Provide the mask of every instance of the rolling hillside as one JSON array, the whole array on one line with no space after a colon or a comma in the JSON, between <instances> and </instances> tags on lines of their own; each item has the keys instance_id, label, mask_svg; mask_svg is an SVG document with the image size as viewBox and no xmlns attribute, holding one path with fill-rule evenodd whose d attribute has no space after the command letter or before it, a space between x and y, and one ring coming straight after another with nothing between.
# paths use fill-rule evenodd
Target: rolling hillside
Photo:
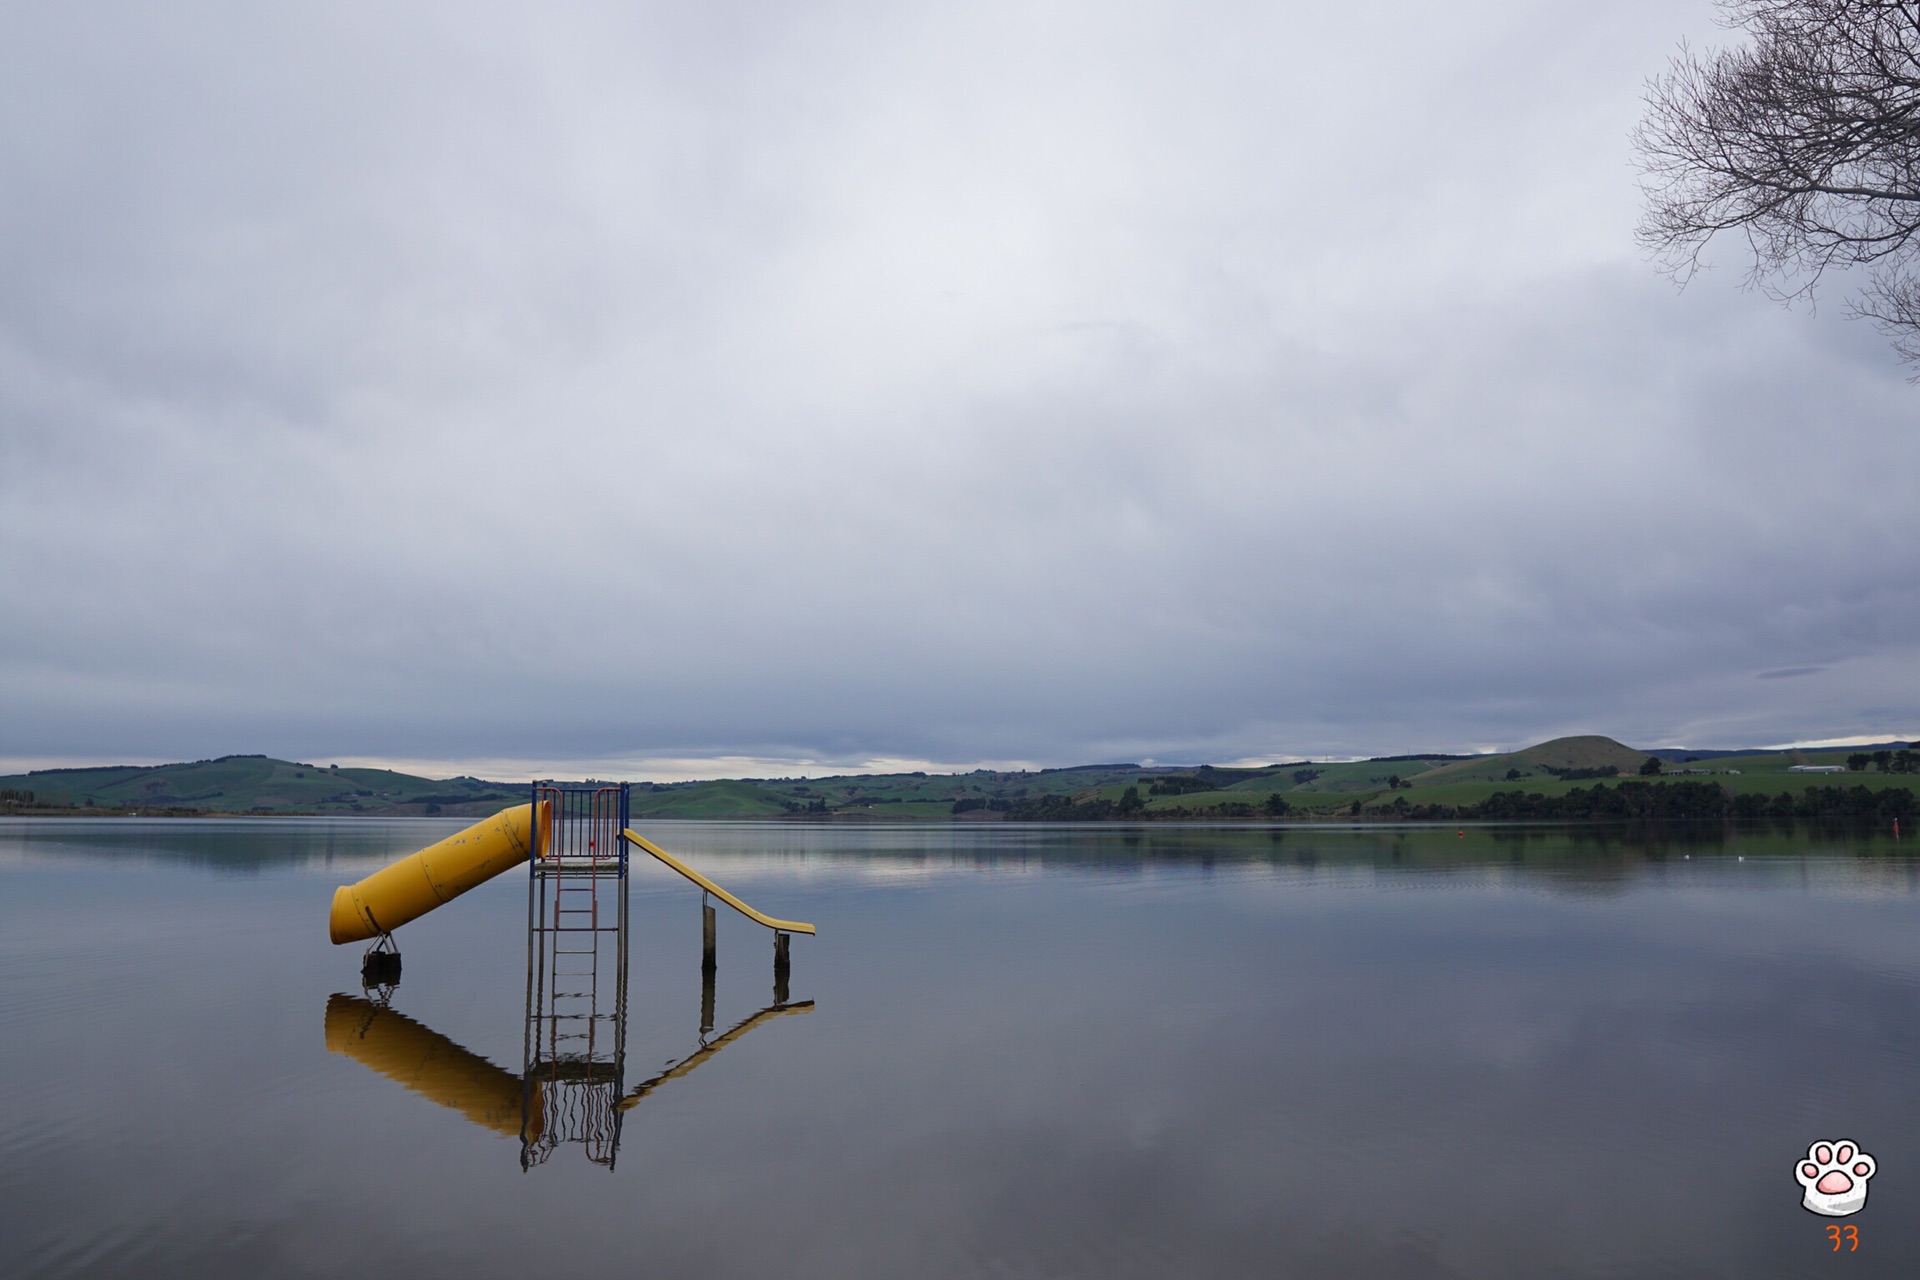
<instances>
[{"instance_id":1,"label":"rolling hillside","mask_svg":"<svg viewBox=\"0 0 1920 1280\"><path fill-rule=\"evenodd\" d=\"M1623 775L1634 775L1651 756L1603 736L1587 735L1555 739L1512 753L1455 762L1417 776L1416 786L1473 781L1508 781L1508 774L1516 771L1521 778L1553 777L1572 772L1584 772L1591 776L1599 776L1591 771L1612 769Z\"/></svg>"},{"instance_id":2,"label":"rolling hillside","mask_svg":"<svg viewBox=\"0 0 1920 1280\"><path fill-rule=\"evenodd\" d=\"M482 816L524 798L524 785L490 783L468 777L437 781L388 770L322 766L248 755L150 767L129 766L35 771L24 775L0 776L0 801L15 811L97 810L106 812L319 813L445 814Z\"/></svg>"},{"instance_id":3,"label":"rolling hillside","mask_svg":"<svg viewBox=\"0 0 1920 1280\"><path fill-rule=\"evenodd\" d=\"M1838 774L1793 773L1795 766L1838 766L1870 760L1856 751L1669 754L1655 793L1638 774L1650 755L1602 736L1560 738L1510 753L1466 758L1436 754L1334 762L1293 761L1249 768L1098 765L1046 770L695 781L633 784L632 817L644 819L917 820L964 821L1322 819L1472 816L1473 812L1549 810L1562 798L1627 785L1640 797L1686 794L1695 807L1713 797L1778 814L1805 807L1805 789L1920 789L1911 752L1888 750L1882 763ZM463 778L438 781L386 770L339 768L250 756L229 756L184 765L51 770L0 778L0 813L179 813L482 816L525 799L527 786Z\"/></svg>"}]
</instances>

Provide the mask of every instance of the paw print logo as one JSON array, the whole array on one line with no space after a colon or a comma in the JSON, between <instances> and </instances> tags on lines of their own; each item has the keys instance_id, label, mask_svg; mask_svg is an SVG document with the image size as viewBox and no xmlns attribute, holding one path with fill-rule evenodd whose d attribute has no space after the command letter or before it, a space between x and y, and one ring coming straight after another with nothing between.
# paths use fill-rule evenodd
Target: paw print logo
<instances>
[{"instance_id":1,"label":"paw print logo","mask_svg":"<svg viewBox=\"0 0 1920 1280\"><path fill-rule=\"evenodd\" d=\"M1868 1182L1877 1170L1876 1162L1851 1141L1814 1142L1796 1169L1797 1181L1804 1187L1803 1207L1816 1214L1838 1217L1854 1214L1864 1207L1868 1193Z\"/></svg>"}]
</instances>

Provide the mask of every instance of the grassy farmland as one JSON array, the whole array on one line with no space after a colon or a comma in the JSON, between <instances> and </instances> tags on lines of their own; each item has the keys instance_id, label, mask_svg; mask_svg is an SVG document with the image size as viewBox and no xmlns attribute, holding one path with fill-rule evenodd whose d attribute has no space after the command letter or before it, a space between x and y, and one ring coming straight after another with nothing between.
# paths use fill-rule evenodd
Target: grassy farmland
<instances>
[{"instance_id":1,"label":"grassy farmland","mask_svg":"<svg viewBox=\"0 0 1920 1280\"><path fill-rule=\"evenodd\" d=\"M1659 776L1642 776L1652 756L1605 737L1559 738L1511 753L1466 757L1430 754L1357 761L1290 761L1249 768L1100 765L1042 770L634 783L631 802L634 819L913 820L1327 820L1474 817L1489 805L1511 814L1624 787L1641 802L1685 793L1694 809L1717 796L1755 812L1763 800L1779 815L1800 804L1811 786L1831 800L1835 790L1920 791L1912 755L1889 750L1884 761L1837 774L1794 773L1795 767L1860 765L1859 752L1764 752L1661 759ZM482 815L525 799L526 786L467 778L433 780L387 770L340 768L251 756L232 756L186 764L50 770L0 778L0 811L18 813L142 813Z\"/></svg>"}]
</instances>

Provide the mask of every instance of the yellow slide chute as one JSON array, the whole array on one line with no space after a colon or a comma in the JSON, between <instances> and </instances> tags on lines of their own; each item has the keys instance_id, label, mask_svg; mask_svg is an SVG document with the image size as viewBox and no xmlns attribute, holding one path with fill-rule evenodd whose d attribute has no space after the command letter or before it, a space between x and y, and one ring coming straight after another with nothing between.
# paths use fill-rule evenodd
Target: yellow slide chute
<instances>
[{"instance_id":1,"label":"yellow slide chute","mask_svg":"<svg viewBox=\"0 0 1920 1280\"><path fill-rule=\"evenodd\" d=\"M722 901L747 918L777 932L816 934L815 926L810 923L777 919L761 913L712 881L630 829L623 833L627 840L688 880Z\"/></svg>"},{"instance_id":2,"label":"yellow slide chute","mask_svg":"<svg viewBox=\"0 0 1920 1280\"><path fill-rule=\"evenodd\" d=\"M394 863L352 885L336 889L330 910L329 933L334 945L366 940L393 931L504 871L528 861L532 847L534 807L531 803L507 809ZM541 821L550 821L550 805L541 805Z\"/></svg>"}]
</instances>

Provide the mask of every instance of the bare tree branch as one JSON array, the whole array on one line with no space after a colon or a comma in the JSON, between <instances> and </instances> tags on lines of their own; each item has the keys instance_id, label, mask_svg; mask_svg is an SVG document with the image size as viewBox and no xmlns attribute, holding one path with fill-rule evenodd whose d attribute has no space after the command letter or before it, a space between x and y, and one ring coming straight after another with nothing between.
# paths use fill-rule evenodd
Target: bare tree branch
<instances>
[{"instance_id":1,"label":"bare tree branch","mask_svg":"<svg viewBox=\"0 0 1920 1280\"><path fill-rule=\"evenodd\" d=\"M1810 297L1828 268L1867 266L1871 283L1853 309L1886 330L1905 359L1920 361L1920 156L1920 0L1722 0L1722 24L1749 37L1743 45L1703 54L1683 45L1664 74L1648 82L1646 115L1635 132L1647 202L1637 238L1683 284L1699 269L1705 245L1723 231L1743 235L1752 257L1748 283L1780 298Z\"/></svg>"}]
</instances>

